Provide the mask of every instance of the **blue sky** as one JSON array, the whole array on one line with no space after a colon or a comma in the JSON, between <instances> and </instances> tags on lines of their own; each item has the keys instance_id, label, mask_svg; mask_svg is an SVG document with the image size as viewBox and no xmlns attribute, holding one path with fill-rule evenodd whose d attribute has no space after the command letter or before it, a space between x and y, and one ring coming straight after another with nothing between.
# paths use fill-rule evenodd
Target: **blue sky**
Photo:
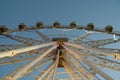
<instances>
[{"instance_id":1,"label":"blue sky","mask_svg":"<svg viewBox=\"0 0 120 80\"><path fill-rule=\"evenodd\" d=\"M51 24L55 21L57 21L61 22L62 25L69 25L70 22L75 21L79 24L77 25L87 25L87 23L92 22L96 25L95 26L100 28L105 26L109 24L113 26L115 30L120 31L120 0L0 0L0 25L6 25L10 28L17 28L17 25L20 23L24 23L29 26L35 25L37 23L35 22L42 21L44 24L49 25L53 25ZM117 80L119 78L115 79Z\"/></svg>"},{"instance_id":2,"label":"blue sky","mask_svg":"<svg viewBox=\"0 0 120 80\"><path fill-rule=\"evenodd\" d=\"M23 22L27 25L29 26L31 25L35 25L37 21L43 21L45 25L51 24L55 21L59 21L64 25L70 25L68 24L72 21L76 21L79 25L85 25L90 22L92 22L94 23L96 27L103 27L109 24L114 25L112 26L116 28L115 29L119 28L120 24L120 4L119 6L120 2L119 0L33 0L9 0L11 1L5 0L0 0L0 25L6 25L10 27L10 28L15 27L20 23Z\"/></svg>"}]
</instances>

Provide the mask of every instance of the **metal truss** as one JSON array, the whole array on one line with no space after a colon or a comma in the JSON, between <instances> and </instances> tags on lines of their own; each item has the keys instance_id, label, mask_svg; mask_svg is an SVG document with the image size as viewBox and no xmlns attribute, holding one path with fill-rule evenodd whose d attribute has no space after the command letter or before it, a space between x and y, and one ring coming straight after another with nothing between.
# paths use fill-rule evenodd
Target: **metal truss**
<instances>
[{"instance_id":1,"label":"metal truss","mask_svg":"<svg viewBox=\"0 0 120 80\"><path fill-rule=\"evenodd\" d=\"M63 46L68 53L69 53L76 58L80 60L84 63L88 65L93 71L94 73L98 73L99 74L104 78L107 80L113 80L113 79L101 70L96 67L94 67L96 66L92 64L87 60L83 58L76 54L76 53L65 46ZM71 46L72 46L72 45L71 44Z\"/></svg>"},{"instance_id":2,"label":"metal truss","mask_svg":"<svg viewBox=\"0 0 120 80\"><path fill-rule=\"evenodd\" d=\"M96 48L97 47L110 44L115 43L120 41L120 38L119 38L115 40L114 39L110 39L98 40L92 41L94 40L91 41L85 42L82 44L86 44L87 46Z\"/></svg>"},{"instance_id":3,"label":"metal truss","mask_svg":"<svg viewBox=\"0 0 120 80\"><path fill-rule=\"evenodd\" d=\"M88 37L88 36L93 34L93 32L87 32L87 33L81 36L74 39L68 42L73 42L78 44L81 43L82 40Z\"/></svg>"},{"instance_id":4,"label":"metal truss","mask_svg":"<svg viewBox=\"0 0 120 80\"><path fill-rule=\"evenodd\" d=\"M7 44L5 45L1 44L0 47L0 52L5 51L7 51L19 48L26 47L28 45L20 44Z\"/></svg>"},{"instance_id":5,"label":"metal truss","mask_svg":"<svg viewBox=\"0 0 120 80\"><path fill-rule=\"evenodd\" d=\"M16 63L28 61L32 60L42 53L43 52L47 50L49 48L40 48L42 49L37 50L39 49L30 51L27 52L24 52L20 54L16 55L13 57L8 57L0 58L0 65L10 64L13 63L13 64Z\"/></svg>"},{"instance_id":6,"label":"metal truss","mask_svg":"<svg viewBox=\"0 0 120 80\"><path fill-rule=\"evenodd\" d=\"M89 53L89 57L87 56L88 57L84 56L84 57L92 63L103 68L108 68L113 70L120 71L120 62L118 62L115 60L111 60L105 56L99 57L101 56L90 54Z\"/></svg>"},{"instance_id":7,"label":"metal truss","mask_svg":"<svg viewBox=\"0 0 120 80\"><path fill-rule=\"evenodd\" d=\"M90 69L89 71L85 66L81 64L79 60L78 60L74 57L72 57L72 55L67 54L67 56L65 56L65 57L69 56L67 57L71 60L67 60L66 57L65 59L69 64L70 67L71 65L74 70L72 71L75 71L74 75L76 73L78 77L78 80L86 79L90 80L91 79L98 80L95 75L95 73L94 75L91 71L90 73Z\"/></svg>"},{"instance_id":8,"label":"metal truss","mask_svg":"<svg viewBox=\"0 0 120 80\"><path fill-rule=\"evenodd\" d=\"M31 46L23 48L12 50L4 52L1 52L0 57L1 58L9 56L11 57L24 52L31 51L37 49L42 48L47 46L57 44L54 42L50 42L52 43L48 43L39 45Z\"/></svg>"},{"instance_id":9,"label":"metal truss","mask_svg":"<svg viewBox=\"0 0 120 80\"><path fill-rule=\"evenodd\" d=\"M102 69L104 68L108 68L112 70L119 71L120 71L120 61L119 63L120 55L120 49L101 48L101 46L112 44L120 41L120 38L114 39L106 39L98 40L84 41L84 39L85 39L94 33L95 31L110 34L114 34L118 36L120 36L120 34L118 33L113 32L109 33L102 30L96 29L87 31L87 33L74 39L66 41L62 40L62 39L54 41L50 38L41 32L40 32L38 28L26 28L22 30L12 30L5 33L2 33L2 35L13 40L23 43L24 44L6 44L0 45L0 66L3 66L8 65L15 64L20 66L14 70L0 79L1 80L17 80L21 79L22 80L23 77L34 77L34 80L98 80L102 79L99 77L101 77L106 80L114 80L110 75L105 73ZM44 40L43 42L32 38L27 38L15 35L11 37L10 33L14 32L18 32L25 31L28 30L35 30L38 35ZM78 30L89 30L86 28L82 28L84 27L79 26ZM43 27L44 27L39 29L45 29L43 28L50 29L54 28L50 26ZM64 29L72 29L63 26ZM64 71L58 71L58 69L64 69ZM64 76L68 76L66 77L60 77L60 75ZM22 65L19 65L19 64L21 63Z\"/></svg>"},{"instance_id":10,"label":"metal truss","mask_svg":"<svg viewBox=\"0 0 120 80\"><path fill-rule=\"evenodd\" d=\"M5 77L6 80L7 80L11 79L16 80L20 78L26 74L30 68L36 64L38 62L45 56L49 53L58 46L54 46L48 50L41 55L36 58L36 59L31 62L16 70Z\"/></svg>"},{"instance_id":11,"label":"metal truss","mask_svg":"<svg viewBox=\"0 0 120 80\"><path fill-rule=\"evenodd\" d=\"M45 41L48 42L52 40L49 38L41 32L37 30L35 30L38 35Z\"/></svg>"},{"instance_id":12,"label":"metal truss","mask_svg":"<svg viewBox=\"0 0 120 80\"><path fill-rule=\"evenodd\" d=\"M120 71L120 62L116 60L116 57L115 59L113 58L111 59L110 57L98 54L94 54L89 52L85 53L87 52L83 52L81 51L83 50L79 51L75 49L71 49L74 50L75 50L76 53L80 56L86 59L91 62L91 63L97 65L95 66L99 66L103 68L108 68L113 70Z\"/></svg>"},{"instance_id":13,"label":"metal truss","mask_svg":"<svg viewBox=\"0 0 120 80\"><path fill-rule=\"evenodd\" d=\"M33 45L43 43L41 41L32 39L33 38L28 38L17 36L5 35L5 36L9 38L17 41L27 45Z\"/></svg>"},{"instance_id":14,"label":"metal truss","mask_svg":"<svg viewBox=\"0 0 120 80\"><path fill-rule=\"evenodd\" d=\"M119 53L120 55L120 49L116 49L106 48L99 48L99 49L112 52L117 53Z\"/></svg>"}]
</instances>

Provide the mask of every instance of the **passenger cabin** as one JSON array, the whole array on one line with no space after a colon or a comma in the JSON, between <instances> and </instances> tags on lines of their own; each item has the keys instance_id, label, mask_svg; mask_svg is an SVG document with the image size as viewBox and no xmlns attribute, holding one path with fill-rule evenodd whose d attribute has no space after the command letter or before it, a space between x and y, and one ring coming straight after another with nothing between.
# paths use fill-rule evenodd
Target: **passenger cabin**
<instances>
[{"instance_id":1,"label":"passenger cabin","mask_svg":"<svg viewBox=\"0 0 120 80\"><path fill-rule=\"evenodd\" d=\"M24 30L26 27L27 26L23 23L20 23L18 26L19 31L20 30Z\"/></svg>"},{"instance_id":2,"label":"passenger cabin","mask_svg":"<svg viewBox=\"0 0 120 80\"><path fill-rule=\"evenodd\" d=\"M36 23L36 28L42 28L43 26L43 22L40 21Z\"/></svg>"},{"instance_id":3,"label":"passenger cabin","mask_svg":"<svg viewBox=\"0 0 120 80\"><path fill-rule=\"evenodd\" d=\"M76 28L77 27L77 23L75 22L71 22L70 24L70 28Z\"/></svg>"},{"instance_id":4,"label":"passenger cabin","mask_svg":"<svg viewBox=\"0 0 120 80\"><path fill-rule=\"evenodd\" d=\"M87 27L86 29L90 30L94 30L94 24L93 23L89 23L88 22Z\"/></svg>"},{"instance_id":5,"label":"passenger cabin","mask_svg":"<svg viewBox=\"0 0 120 80\"><path fill-rule=\"evenodd\" d=\"M56 28L60 28L60 23L57 21L56 20L53 24L54 27Z\"/></svg>"},{"instance_id":6,"label":"passenger cabin","mask_svg":"<svg viewBox=\"0 0 120 80\"><path fill-rule=\"evenodd\" d=\"M109 32L109 33L113 31L113 29L112 25L109 25L105 26L105 31Z\"/></svg>"},{"instance_id":7,"label":"passenger cabin","mask_svg":"<svg viewBox=\"0 0 120 80\"><path fill-rule=\"evenodd\" d=\"M8 30L9 29L5 26L0 26L0 34L4 33L2 32L7 32Z\"/></svg>"}]
</instances>

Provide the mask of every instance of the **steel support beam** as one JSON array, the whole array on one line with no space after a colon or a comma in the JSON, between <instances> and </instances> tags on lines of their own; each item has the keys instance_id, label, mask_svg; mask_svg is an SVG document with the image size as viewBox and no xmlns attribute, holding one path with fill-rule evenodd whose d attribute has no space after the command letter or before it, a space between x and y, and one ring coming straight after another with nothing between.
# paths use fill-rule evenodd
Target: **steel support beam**
<instances>
[{"instance_id":1,"label":"steel support beam","mask_svg":"<svg viewBox=\"0 0 120 80\"><path fill-rule=\"evenodd\" d=\"M75 63L77 67L78 65L77 66L76 62L74 62L73 57L69 54L65 54L63 58L63 61L68 63L68 66L71 67L71 70L74 71L74 76L75 74L76 79L81 80L82 80L83 76L79 75L79 71L74 68L73 66ZM66 51L66 53L67 53L67 52Z\"/></svg>"},{"instance_id":2,"label":"steel support beam","mask_svg":"<svg viewBox=\"0 0 120 80\"><path fill-rule=\"evenodd\" d=\"M67 52L74 56L75 58L80 60L89 66L94 72L95 73L97 73L101 75L104 79L109 80L113 80L113 79L101 70L96 67L87 60L81 57L73 51L68 48L67 47L63 45L63 46Z\"/></svg>"},{"instance_id":3,"label":"steel support beam","mask_svg":"<svg viewBox=\"0 0 120 80\"><path fill-rule=\"evenodd\" d=\"M120 63L118 60L117 62L115 57L115 60L109 59L110 58L106 56L102 56L98 54L92 54L88 52L83 52L76 49L72 49L71 47L71 50L75 50L76 53L78 53L78 55L83 57L92 63L96 65L104 68L108 68L113 70L120 71Z\"/></svg>"},{"instance_id":4,"label":"steel support beam","mask_svg":"<svg viewBox=\"0 0 120 80\"><path fill-rule=\"evenodd\" d=\"M104 28L102 28L100 29L100 28L96 28L92 30L92 29L88 29L87 26L78 26L76 27L77 30L83 30L84 29L84 30L96 31L96 32L106 33L106 34L115 34L115 35L120 36L120 32L117 31L115 32L114 30L113 32L108 32L104 30ZM27 28L22 30L9 30L8 32L4 32L4 33L2 33L2 36L3 34L8 34L12 32L20 32L20 31L34 30L38 28L35 28L36 26L34 26L32 28ZM53 25L49 25L49 26L43 26L42 29L53 29ZM69 25L65 25L60 27L61 29L72 29L69 27ZM34 27L34 28L33 28Z\"/></svg>"},{"instance_id":5,"label":"steel support beam","mask_svg":"<svg viewBox=\"0 0 120 80\"><path fill-rule=\"evenodd\" d=\"M108 48L98 48L105 51L115 52L113 53L119 53L120 55L120 49L116 49Z\"/></svg>"},{"instance_id":6,"label":"steel support beam","mask_svg":"<svg viewBox=\"0 0 120 80\"><path fill-rule=\"evenodd\" d=\"M52 67L53 68L55 64L54 63L56 62L52 62L43 73L39 76L38 76L36 80L42 80L42 79L46 74L50 72L51 69L52 71Z\"/></svg>"},{"instance_id":7,"label":"steel support beam","mask_svg":"<svg viewBox=\"0 0 120 80\"><path fill-rule=\"evenodd\" d=\"M52 80L55 80L56 76L57 69L59 60L60 51L58 49L58 52L56 58L54 70Z\"/></svg>"},{"instance_id":8,"label":"steel support beam","mask_svg":"<svg viewBox=\"0 0 120 80\"><path fill-rule=\"evenodd\" d=\"M46 42L52 41L51 40L51 39L46 36L46 35L41 32L37 30L35 30L38 35Z\"/></svg>"},{"instance_id":9,"label":"steel support beam","mask_svg":"<svg viewBox=\"0 0 120 80\"><path fill-rule=\"evenodd\" d=\"M27 52L22 53L17 55L13 57L8 57L0 58L0 65L10 64L14 64L27 61L32 60L47 50L49 47L44 47L46 48L37 49L39 50L34 50ZM50 54L49 56L51 56Z\"/></svg>"},{"instance_id":10,"label":"steel support beam","mask_svg":"<svg viewBox=\"0 0 120 80\"><path fill-rule=\"evenodd\" d=\"M93 32L89 32L85 34L72 40L68 42L79 43L84 39L88 37L89 35L93 34Z\"/></svg>"},{"instance_id":11,"label":"steel support beam","mask_svg":"<svg viewBox=\"0 0 120 80\"><path fill-rule=\"evenodd\" d=\"M0 47L0 52L5 51L7 51L13 49L19 48L26 47L26 45L20 44L9 44L5 45L1 44Z\"/></svg>"},{"instance_id":12,"label":"steel support beam","mask_svg":"<svg viewBox=\"0 0 120 80\"><path fill-rule=\"evenodd\" d=\"M107 56L114 57L115 59L115 53L107 51L104 51L100 49L91 48L86 46L83 46L76 44L65 42L64 41L64 45L70 46L73 47L80 49L88 50L89 51L94 52L98 52L98 54L106 55Z\"/></svg>"},{"instance_id":13,"label":"steel support beam","mask_svg":"<svg viewBox=\"0 0 120 80\"><path fill-rule=\"evenodd\" d=\"M15 69L15 73L12 73L6 76L5 75L6 80L10 80L10 78L14 80L16 80L20 78L26 74L29 69L41 60L48 54L55 49L56 49L57 45L56 45L52 47L46 51L41 55L39 56L31 62L24 66L16 70Z\"/></svg>"},{"instance_id":14,"label":"steel support beam","mask_svg":"<svg viewBox=\"0 0 120 80\"><path fill-rule=\"evenodd\" d=\"M73 67L73 62L66 61L72 58L67 58L67 60L64 60L65 64L67 64L75 77L75 80L78 79L78 80L82 80L82 76L79 75L79 71L77 69L75 69L75 67ZM68 64L67 64L68 63Z\"/></svg>"},{"instance_id":15,"label":"steel support beam","mask_svg":"<svg viewBox=\"0 0 120 80\"><path fill-rule=\"evenodd\" d=\"M112 60L107 59L107 57L106 58L103 58L96 55L93 55L93 54L89 54L89 56L86 57L87 60L89 60L91 63L101 67L100 66L104 68L108 68L112 70L120 71L120 62L112 61ZM86 55L83 55L85 57ZM81 54L82 55L82 54Z\"/></svg>"},{"instance_id":16,"label":"steel support beam","mask_svg":"<svg viewBox=\"0 0 120 80\"><path fill-rule=\"evenodd\" d=\"M24 44L29 45L38 44L43 43L41 41L30 38L28 38L17 36L16 35L12 37L11 35L4 35L7 37L13 40L15 40Z\"/></svg>"},{"instance_id":17,"label":"steel support beam","mask_svg":"<svg viewBox=\"0 0 120 80\"><path fill-rule=\"evenodd\" d=\"M99 40L95 40L94 42L94 40L86 42L83 42L84 45L85 43L88 47L92 47L97 48L95 47L106 45L118 42L120 41L120 38L119 38L115 40L113 39L109 39ZM77 43L78 43L78 42L77 41Z\"/></svg>"},{"instance_id":18,"label":"steel support beam","mask_svg":"<svg viewBox=\"0 0 120 80\"><path fill-rule=\"evenodd\" d=\"M74 73L68 65L69 64L63 61L63 64L65 69L69 75L72 80L75 80L75 77L73 77Z\"/></svg>"},{"instance_id":19,"label":"steel support beam","mask_svg":"<svg viewBox=\"0 0 120 80\"><path fill-rule=\"evenodd\" d=\"M50 76L51 76L52 71L51 69L48 73L48 74L45 80L50 80Z\"/></svg>"},{"instance_id":20,"label":"steel support beam","mask_svg":"<svg viewBox=\"0 0 120 80\"><path fill-rule=\"evenodd\" d=\"M40 62L35 65L33 66L35 67L30 68L27 72L26 74L31 72L35 70L44 65L50 61L52 61L52 60L48 58L48 60L46 56L46 58L42 59Z\"/></svg>"},{"instance_id":21,"label":"steel support beam","mask_svg":"<svg viewBox=\"0 0 120 80\"><path fill-rule=\"evenodd\" d=\"M17 54L29 51L34 50L48 46L58 44L55 42L52 42L48 43L44 43L39 45L31 46L23 48L11 50L6 52L0 52L0 58L7 57L11 57L17 55Z\"/></svg>"},{"instance_id":22,"label":"steel support beam","mask_svg":"<svg viewBox=\"0 0 120 80\"><path fill-rule=\"evenodd\" d=\"M65 61L66 60L72 64L70 64L75 70L76 68L77 73L83 74L81 76L81 78L86 78L88 80L93 80L91 79L98 80L94 74L89 71L91 70L89 70L78 61L80 60L78 60L74 57L72 55L68 54L68 55L69 56L65 56ZM66 57L67 57L69 58L66 59Z\"/></svg>"}]
</instances>

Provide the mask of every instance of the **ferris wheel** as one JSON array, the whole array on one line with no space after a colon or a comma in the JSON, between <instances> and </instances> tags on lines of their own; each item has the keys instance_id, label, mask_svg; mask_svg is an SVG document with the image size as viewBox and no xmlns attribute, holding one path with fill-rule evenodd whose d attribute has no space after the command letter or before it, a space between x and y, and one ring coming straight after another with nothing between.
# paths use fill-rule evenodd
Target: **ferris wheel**
<instances>
[{"instance_id":1,"label":"ferris wheel","mask_svg":"<svg viewBox=\"0 0 120 80\"><path fill-rule=\"evenodd\" d=\"M111 77L108 72L107 74L105 71L106 69L111 70L115 72L120 72L120 50L119 45L120 37L120 32L118 32L114 31L112 26L108 25L103 29L96 28L93 23L90 23L86 26L78 26L75 22L71 22L70 25L62 25L57 21L50 25L45 25L44 26L42 22L39 22L34 26L29 27L22 23L18 25L18 29L11 30L4 26L0 26L0 34L2 41L0 44L0 74L3 74L0 76L0 80L114 80L114 77ZM12 43L13 39L15 41L17 41Z\"/></svg>"}]
</instances>

